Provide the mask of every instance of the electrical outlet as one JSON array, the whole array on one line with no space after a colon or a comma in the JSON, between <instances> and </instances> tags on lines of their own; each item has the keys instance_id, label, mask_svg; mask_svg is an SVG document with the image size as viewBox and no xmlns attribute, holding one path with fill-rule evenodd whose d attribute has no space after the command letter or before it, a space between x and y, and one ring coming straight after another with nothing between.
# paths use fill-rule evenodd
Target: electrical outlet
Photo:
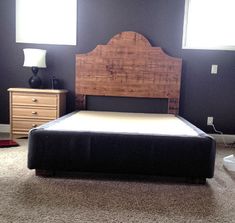
<instances>
[{"instance_id":1,"label":"electrical outlet","mask_svg":"<svg viewBox=\"0 0 235 223\"><path fill-rule=\"evenodd\" d=\"M207 125L213 125L213 117L207 117Z\"/></svg>"}]
</instances>

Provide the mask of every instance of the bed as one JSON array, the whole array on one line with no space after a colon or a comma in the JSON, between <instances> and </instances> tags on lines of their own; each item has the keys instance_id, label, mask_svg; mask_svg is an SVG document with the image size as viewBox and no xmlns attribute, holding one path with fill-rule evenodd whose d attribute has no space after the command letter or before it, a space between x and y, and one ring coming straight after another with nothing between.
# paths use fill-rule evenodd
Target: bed
<instances>
[{"instance_id":1,"label":"bed","mask_svg":"<svg viewBox=\"0 0 235 223\"><path fill-rule=\"evenodd\" d=\"M178 115L179 108L182 59L167 56L160 47L152 47L147 39L139 33L133 32L123 32L116 35L105 45L99 45L89 53L76 55L76 80L75 84L76 98L76 106L78 110L63 117L31 130L29 136L28 167L36 170L37 175L53 174L60 171L130 174L139 174L188 178L205 182L205 179L213 177L214 172L215 152L216 148L214 139ZM145 98L154 99L159 98L167 101L167 114L150 114L138 112L89 111L87 104L88 96Z\"/></svg>"}]
</instances>

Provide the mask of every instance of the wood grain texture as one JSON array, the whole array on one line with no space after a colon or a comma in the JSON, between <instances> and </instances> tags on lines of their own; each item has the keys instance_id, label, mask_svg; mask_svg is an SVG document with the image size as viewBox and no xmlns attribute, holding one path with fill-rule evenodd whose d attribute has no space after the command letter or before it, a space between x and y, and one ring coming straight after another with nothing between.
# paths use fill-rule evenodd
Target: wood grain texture
<instances>
[{"instance_id":1,"label":"wood grain texture","mask_svg":"<svg viewBox=\"0 0 235 223\"><path fill-rule=\"evenodd\" d=\"M33 128L43 124L49 121L51 121L65 114L66 110L66 96L67 90L59 90L41 89L19 88L8 88L9 93L10 127L11 138L27 137L29 130Z\"/></svg>"},{"instance_id":2,"label":"wood grain texture","mask_svg":"<svg viewBox=\"0 0 235 223\"><path fill-rule=\"evenodd\" d=\"M139 33L133 32L122 32L111 39L107 45L99 45L92 51L86 54L76 54L76 103L79 109L85 109L85 95L114 96L153 98L168 98L168 113L178 114L180 90L182 59L171 57L167 55L158 47L152 47L147 39Z\"/></svg>"}]
</instances>

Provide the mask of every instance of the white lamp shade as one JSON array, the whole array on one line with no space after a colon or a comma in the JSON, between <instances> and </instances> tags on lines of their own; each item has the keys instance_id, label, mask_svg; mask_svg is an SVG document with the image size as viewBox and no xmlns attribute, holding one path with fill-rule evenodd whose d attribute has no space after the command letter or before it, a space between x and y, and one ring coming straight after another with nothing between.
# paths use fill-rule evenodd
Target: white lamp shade
<instances>
[{"instance_id":1,"label":"white lamp shade","mask_svg":"<svg viewBox=\"0 0 235 223\"><path fill-rule=\"evenodd\" d=\"M28 49L23 49L24 53L24 62L23 66L27 67L31 67L46 68L46 50L38 49L34 49L26 48Z\"/></svg>"}]
</instances>

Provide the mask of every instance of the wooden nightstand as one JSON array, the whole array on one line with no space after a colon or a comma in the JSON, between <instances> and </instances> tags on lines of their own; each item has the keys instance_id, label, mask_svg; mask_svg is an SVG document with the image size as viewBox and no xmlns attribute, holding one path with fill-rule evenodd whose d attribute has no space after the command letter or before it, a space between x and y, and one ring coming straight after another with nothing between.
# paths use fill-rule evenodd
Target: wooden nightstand
<instances>
[{"instance_id":1,"label":"wooden nightstand","mask_svg":"<svg viewBox=\"0 0 235 223\"><path fill-rule=\"evenodd\" d=\"M11 138L27 137L29 130L40 125L55 119L65 114L66 106L66 96L67 90L59 90L41 89L19 88L9 88L10 114L10 128Z\"/></svg>"}]
</instances>

